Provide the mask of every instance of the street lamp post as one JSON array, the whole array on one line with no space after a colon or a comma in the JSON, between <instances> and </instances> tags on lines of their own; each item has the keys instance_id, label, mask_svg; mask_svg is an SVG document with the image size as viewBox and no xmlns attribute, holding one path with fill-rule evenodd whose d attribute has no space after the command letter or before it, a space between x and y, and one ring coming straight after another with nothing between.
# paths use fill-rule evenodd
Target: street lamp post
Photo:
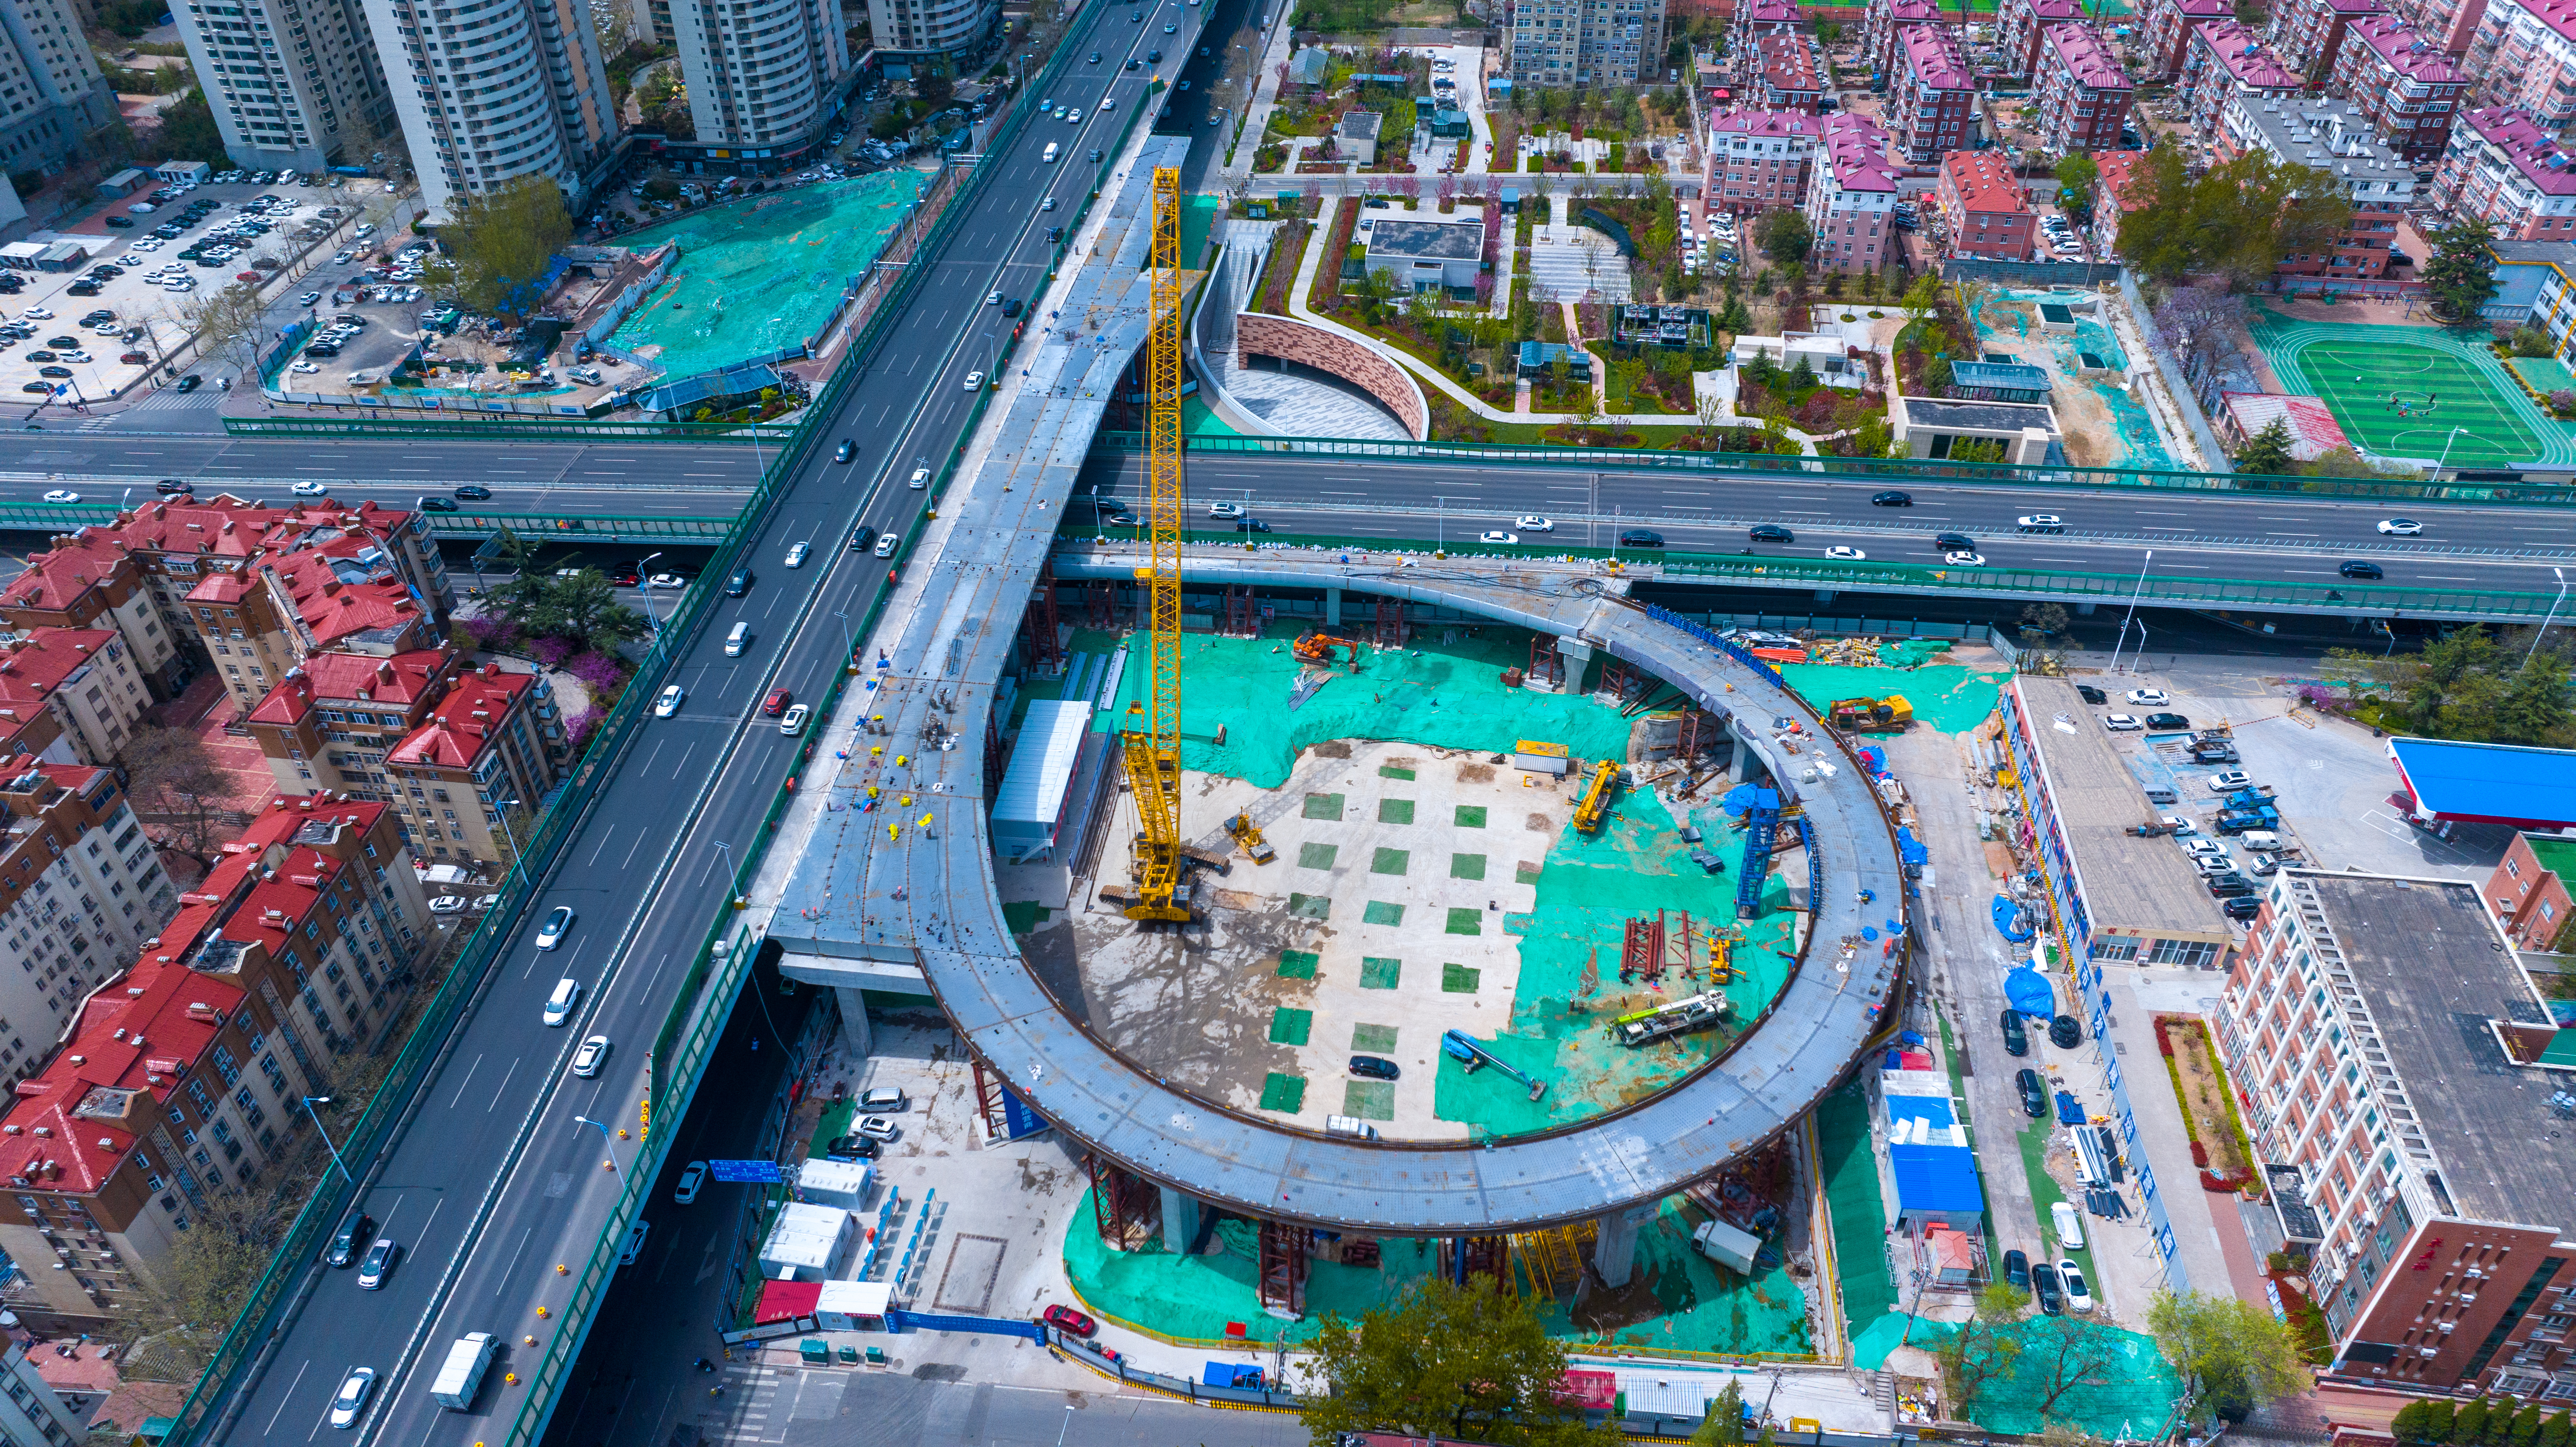
<instances>
[{"instance_id":1,"label":"street lamp post","mask_svg":"<svg viewBox=\"0 0 2576 1447\"><path fill-rule=\"evenodd\" d=\"M2471 429L2463 427L2454 427L2446 437L2444 449L2437 463L2435 475L2437 480L2447 464L2448 454L2457 436Z\"/></svg>"},{"instance_id":2,"label":"street lamp post","mask_svg":"<svg viewBox=\"0 0 2576 1447\"><path fill-rule=\"evenodd\" d=\"M2149 548L2145 553L2128 608L2124 614L2122 626L2108 670L2113 673L2117 672L2119 654L2125 643L2126 635L2140 595L2143 589L2143 583L2154 554Z\"/></svg>"},{"instance_id":3,"label":"street lamp post","mask_svg":"<svg viewBox=\"0 0 2576 1447\"><path fill-rule=\"evenodd\" d=\"M508 817L511 809L524 806L521 799L515 797L496 801L496 807L511 853L511 874L524 877L523 854L515 840L515 834Z\"/></svg>"},{"instance_id":4,"label":"street lamp post","mask_svg":"<svg viewBox=\"0 0 2576 1447\"><path fill-rule=\"evenodd\" d=\"M319 1114L313 1107L320 1103L331 1103L332 1097L306 1095L302 1100L330 1152L335 1163L353 1186L357 1183L329 1136Z\"/></svg>"},{"instance_id":5,"label":"street lamp post","mask_svg":"<svg viewBox=\"0 0 2576 1447\"><path fill-rule=\"evenodd\" d=\"M640 560L637 565L638 579L648 620L653 632L655 652L659 652L662 646L658 614L653 604L649 565L664 554L658 551Z\"/></svg>"},{"instance_id":6,"label":"street lamp post","mask_svg":"<svg viewBox=\"0 0 2576 1447\"><path fill-rule=\"evenodd\" d=\"M2531 661L2554 620L2555 614L2563 603L2568 585L2563 568L2553 567L2552 571L2558 582L2558 591L2551 607L2526 654L2526 666Z\"/></svg>"},{"instance_id":7,"label":"street lamp post","mask_svg":"<svg viewBox=\"0 0 2576 1447\"><path fill-rule=\"evenodd\" d=\"M579 1123L591 1125L601 1131L605 1146L609 1153L609 1159L606 1163L608 1169L613 1171L617 1169L614 1159L613 1139L607 1125L589 1117L577 1115L574 1119Z\"/></svg>"}]
</instances>

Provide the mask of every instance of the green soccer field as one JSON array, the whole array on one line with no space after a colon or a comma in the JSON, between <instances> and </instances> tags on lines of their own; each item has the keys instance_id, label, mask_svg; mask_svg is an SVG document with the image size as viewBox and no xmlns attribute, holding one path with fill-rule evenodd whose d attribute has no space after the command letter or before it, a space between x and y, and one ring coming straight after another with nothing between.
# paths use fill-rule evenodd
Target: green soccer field
<instances>
[{"instance_id":1,"label":"green soccer field","mask_svg":"<svg viewBox=\"0 0 2576 1447\"><path fill-rule=\"evenodd\" d=\"M2298 352L2297 363L2314 393L2326 402L2350 441L2379 456L2432 460L2442 458L2447 440L2452 466L2507 466L2537 460L2544 449L2497 386L2460 357L2433 348L2397 340L2365 342L2338 340L2314 342ZM2390 405L2392 393L2406 406L2404 416Z\"/></svg>"}]
</instances>

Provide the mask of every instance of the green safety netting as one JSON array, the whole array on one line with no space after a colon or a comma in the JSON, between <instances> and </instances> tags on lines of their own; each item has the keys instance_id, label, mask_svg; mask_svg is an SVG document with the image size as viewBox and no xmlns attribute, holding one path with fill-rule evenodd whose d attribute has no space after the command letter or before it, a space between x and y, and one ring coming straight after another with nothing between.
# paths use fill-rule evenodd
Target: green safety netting
<instances>
[{"instance_id":1,"label":"green safety netting","mask_svg":"<svg viewBox=\"0 0 2576 1447\"><path fill-rule=\"evenodd\" d=\"M2089 1342L2076 1354L2060 1353L2051 1337L2069 1318L2030 1318L2010 1328L2023 1342L2010 1374L1986 1386L1967 1410L1967 1419L1991 1431L2030 1435L2056 1422L2101 1440L2137 1440L2163 1429L2182 1386L2150 1336L2101 1324L2079 1323L2077 1329L2098 1331L2107 1357ZM1953 1340L1958 1327L1889 1311L1855 1336L1853 1365L1862 1370L1878 1370L1900 1344L1937 1355ZM2061 1363L2105 1363L2097 1369L2078 1372ZM2059 1371L2078 1384L2058 1393Z\"/></svg>"}]
</instances>

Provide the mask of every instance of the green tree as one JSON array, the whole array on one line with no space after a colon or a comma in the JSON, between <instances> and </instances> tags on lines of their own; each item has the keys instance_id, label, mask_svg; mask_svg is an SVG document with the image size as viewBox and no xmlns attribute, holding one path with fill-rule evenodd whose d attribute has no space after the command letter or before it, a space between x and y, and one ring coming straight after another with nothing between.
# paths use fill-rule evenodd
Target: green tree
<instances>
[{"instance_id":1,"label":"green tree","mask_svg":"<svg viewBox=\"0 0 2576 1447\"><path fill-rule=\"evenodd\" d=\"M645 634L650 626L638 611L619 602L605 574L594 568L582 568L571 577L545 579L541 598L527 625L540 634L578 639L595 650L605 651Z\"/></svg>"},{"instance_id":2,"label":"green tree","mask_svg":"<svg viewBox=\"0 0 2576 1447\"><path fill-rule=\"evenodd\" d=\"M1581 1410L1559 1395L1568 1357L1526 1300L1502 1295L1488 1278L1463 1286L1435 1277L1425 1279L1390 1304L1368 1311L1356 1323L1336 1314L1322 1319L1309 1343L1313 1358L1306 1366L1305 1418L1314 1447L1329 1447L1342 1433L1370 1430L1461 1438L1508 1447L1619 1447L1617 1429L1586 1427Z\"/></svg>"},{"instance_id":3,"label":"green tree","mask_svg":"<svg viewBox=\"0 0 2576 1447\"><path fill-rule=\"evenodd\" d=\"M2249 438L2235 458L2237 473L2252 475L2290 475L2297 470L2291 450L2294 440L2284 419L2276 417L2260 431Z\"/></svg>"},{"instance_id":4,"label":"green tree","mask_svg":"<svg viewBox=\"0 0 2576 1447\"><path fill-rule=\"evenodd\" d=\"M2488 1403L2483 1399L2476 1399L2460 1407L2455 1414L2449 1440L2464 1447L2473 1447L2483 1442L2489 1413Z\"/></svg>"},{"instance_id":5,"label":"green tree","mask_svg":"<svg viewBox=\"0 0 2576 1447\"><path fill-rule=\"evenodd\" d=\"M2572 1422L2569 1410L2563 1409L2544 1422L2536 1439L2536 1447L2568 1447L2571 1437L2576 1435L2576 1422ZM2570 924L2576 924L2576 917L2571 917Z\"/></svg>"},{"instance_id":6,"label":"green tree","mask_svg":"<svg viewBox=\"0 0 2576 1447\"><path fill-rule=\"evenodd\" d=\"M2060 188L2060 204L2071 210L2088 211L2099 177L2099 165L2090 157L2080 153L2063 157L2055 168L2054 174Z\"/></svg>"},{"instance_id":7,"label":"green tree","mask_svg":"<svg viewBox=\"0 0 2576 1447\"><path fill-rule=\"evenodd\" d=\"M2544 1416L2536 1403L2525 1406L2512 1417L2506 1437L2507 1447L2535 1447Z\"/></svg>"},{"instance_id":8,"label":"green tree","mask_svg":"<svg viewBox=\"0 0 2576 1447\"><path fill-rule=\"evenodd\" d=\"M2052 1418L2059 1403L2080 1388L2110 1386L2129 1349L2124 1331L2092 1315L2042 1316L2023 1323L2021 1363L2016 1379L2036 1388L2038 1399L2030 1404L2044 1421Z\"/></svg>"},{"instance_id":9,"label":"green tree","mask_svg":"<svg viewBox=\"0 0 2576 1447\"><path fill-rule=\"evenodd\" d=\"M197 160L219 167L230 164L222 136L208 103L201 90L193 89L162 112L158 146L165 160Z\"/></svg>"},{"instance_id":10,"label":"green tree","mask_svg":"<svg viewBox=\"0 0 2576 1447\"><path fill-rule=\"evenodd\" d=\"M1939 1359L1951 1400L1953 1417L1968 1418L1993 1384L2010 1378L2023 1350L2018 1327L2029 1295L2007 1283L1995 1282L1979 1293L1970 1317L1941 1349Z\"/></svg>"},{"instance_id":11,"label":"green tree","mask_svg":"<svg viewBox=\"0 0 2576 1447\"><path fill-rule=\"evenodd\" d=\"M1743 1421L1744 1399L1740 1383L1731 1376L1708 1408L1704 1421L1691 1437L1692 1447L1741 1447L1745 1440Z\"/></svg>"},{"instance_id":12,"label":"green tree","mask_svg":"<svg viewBox=\"0 0 2576 1447\"><path fill-rule=\"evenodd\" d=\"M560 188L550 178L534 174L518 176L495 190L479 194L460 194L451 202L455 218L439 232L445 255L424 273L441 295L477 312L491 312L546 274L553 257L571 240L572 223Z\"/></svg>"},{"instance_id":13,"label":"green tree","mask_svg":"<svg viewBox=\"0 0 2576 1447\"><path fill-rule=\"evenodd\" d=\"M2565 659L2555 654L2537 651L2516 669L2495 703L2493 740L2533 745L2553 743L2567 730L2572 719L2568 699L2569 672ZM2512 1447L2529 1447L2529 1443L2517 1441Z\"/></svg>"},{"instance_id":14,"label":"green tree","mask_svg":"<svg viewBox=\"0 0 2576 1447\"><path fill-rule=\"evenodd\" d=\"M2132 184L2143 205L2122 217L2117 245L2128 262L2153 280L2171 282L2206 273L2224 276L2235 289L2251 289L2268 279L2282 256L2319 250L2350 223L2351 207L2332 173L2322 169L2277 163L2262 150L2247 151L2203 173L2193 174L2178 147L2151 150Z\"/></svg>"},{"instance_id":15,"label":"green tree","mask_svg":"<svg viewBox=\"0 0 2576 1447\"><path fill-rule=\"evenodd\" d=\"M1774 263L1787 267L1800 262L1812 249L1814 238L1811 228L1802 214L1794 209L1780 208L1766 212L1756 226L1757 245Z\"/></svg>"},{"instance_id":16,"label":"green tree","mask_svg":"<svg viewBox=\"0 0 2576 1447\"><path fill-rule=\"evenodd\" d=\"M2455 325L2474 324L2483 305L2496 294L2494 234L2486 222L2470 217L2431 235L2432 254L2422 274L2430 309L2437 318Z\"/></svg>"},{"instance_id":17,"label":"green tree","mask_svg":"<svg viewBox=\"0 0 2576 1447\"><path fill-rule=\"evenodd\" d=\"M2433 1440L2426 1434L2429 1403L2417 1399L2400 1408L2391 1420L2390 1429L2392 1435L2399 1444L2425 1444Z\"/></svg>"},{"instance_id":18,"label":"green tree","mask_svg":"<svg viewBox=\"0 0 2576 1447\"><path fill-rule=\"evenodd\" d=\"M2241 1421L2258 1407L2310 1388L2314 1377L2304 1364L2297 1336L2286 1323L2232 1295L2218 1296L2194 1291L2186 1294L2160 1293L2151 1306L2146 1325L2195 1398L2226 1421Z\"/></svg>"}]
</instances>

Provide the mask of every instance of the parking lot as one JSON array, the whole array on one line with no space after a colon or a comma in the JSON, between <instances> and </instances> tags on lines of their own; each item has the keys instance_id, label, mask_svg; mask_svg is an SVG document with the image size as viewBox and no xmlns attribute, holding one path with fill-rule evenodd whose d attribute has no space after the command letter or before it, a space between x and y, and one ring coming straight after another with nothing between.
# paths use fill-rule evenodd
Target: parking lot
<instances>
[{"instance_id":1,"label":"parking lot","mask_svg":"<svg viewBox=\"0 0 2576 1447\"><path fill-rule=\"evenodd\" d=\"M378 188L365 192L299 181L260 183L241 182L158 186L115 201L56 233L88 250L87 258L62 272L11 271L23 289L0 299L0 308L24 335L0 351L0 397L37 403L36 387L59 388L58 401L95 401L124 396L146 381L167 382L192 363L183 348L193 329L185 319L191 303L245 276L257 278L264 291L283 291L309 262L366 225L359 214ZM81 318L103 312L116 324L112 333L84 328ZM84 344L69 348L47 344L68 335ZM56 353L52 361L32 357L37 350Z\"/></svg>"}]
</instances>

